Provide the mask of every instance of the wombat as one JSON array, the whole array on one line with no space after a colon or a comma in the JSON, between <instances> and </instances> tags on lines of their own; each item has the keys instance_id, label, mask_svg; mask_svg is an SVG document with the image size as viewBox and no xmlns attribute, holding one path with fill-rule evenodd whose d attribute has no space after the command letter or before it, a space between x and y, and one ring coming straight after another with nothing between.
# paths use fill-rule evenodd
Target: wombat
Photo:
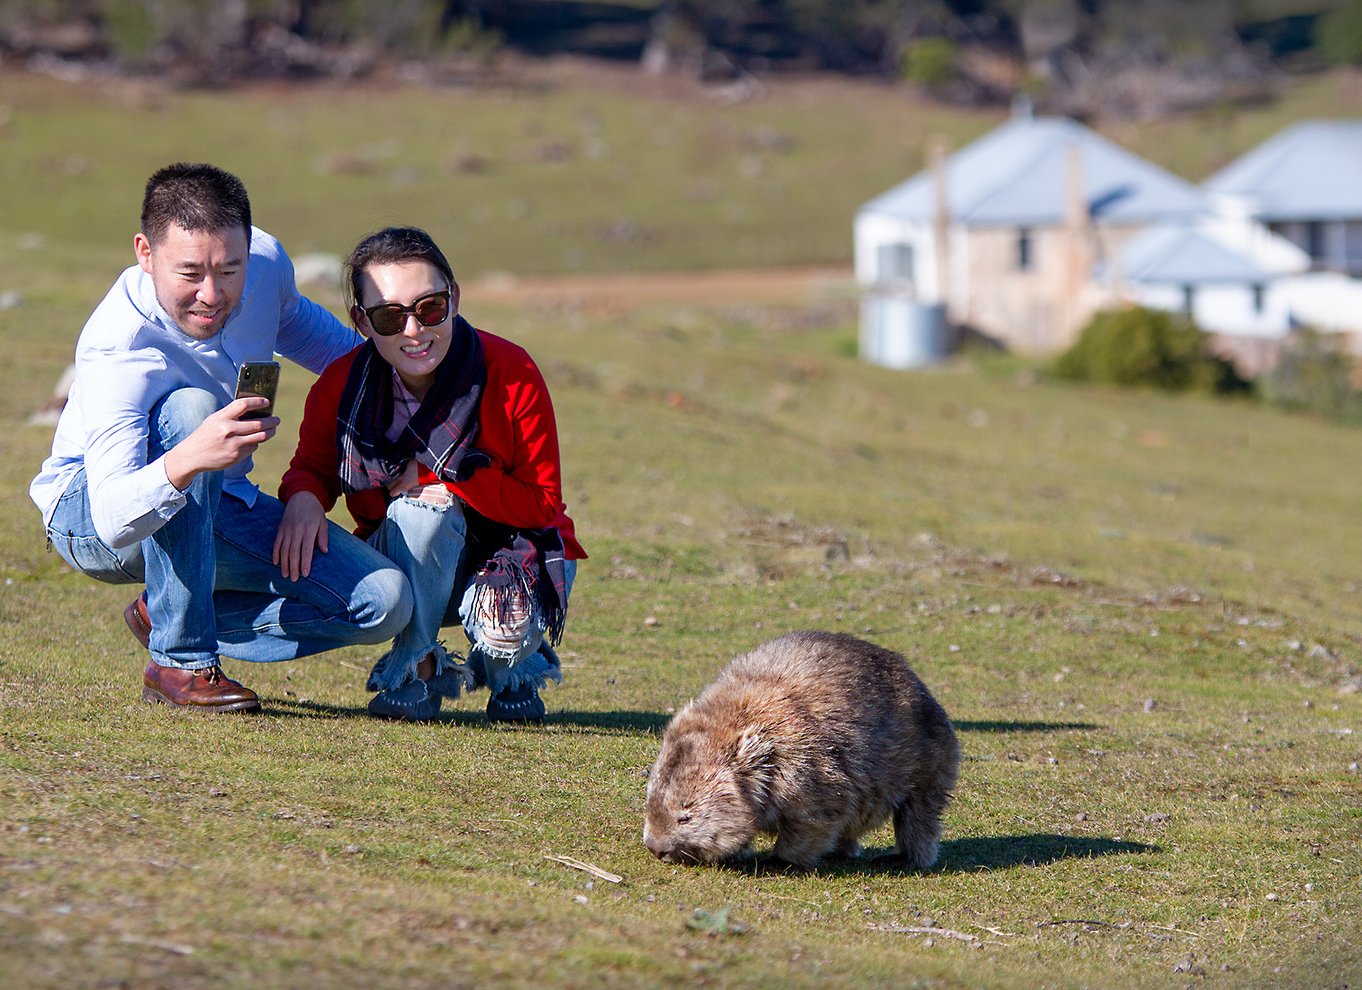
<instances>
[{"instance_id":1,"label":"wombat","mask_svg":"<svg viewBox=\"0 0 1362 990\"><path fill-rule=\"evenodd\" d=\"M859 837L893 817L898 855L908 867L925 871L937 861L942 816L956 781L961 752L948 716L900 655L849 635L813 631L786 634L734 659L700 695L676 714L665 730L661 751L648 777L644 843L660 860L689 864L717 864L745 857L757 833L775 833L774 858L803 870L815 867L826 855L856 856Z\"/></svg>"}]
</instances>

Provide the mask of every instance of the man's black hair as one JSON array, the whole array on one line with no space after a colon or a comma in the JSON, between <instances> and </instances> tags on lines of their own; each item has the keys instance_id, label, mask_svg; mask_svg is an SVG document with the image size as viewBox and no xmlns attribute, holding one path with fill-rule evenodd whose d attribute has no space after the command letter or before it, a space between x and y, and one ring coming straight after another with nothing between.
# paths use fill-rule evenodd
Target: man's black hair
<instances>
[{"instance_id":1,"label":"man's black hair","mask_svg":"<svg viewBox=\"0 0 1362 990\"><path fill-rule=\"evenodd\" d=\"M251 209L246 189L238 177L213 165L202 163L177 163L165 167L152 174L146 185L141 216L141 231L152 245L161 243L169 227L174 224L189 232L215 232L239 227L244 230L249 243L251 226Z\"/></svg>"}]
</instances>

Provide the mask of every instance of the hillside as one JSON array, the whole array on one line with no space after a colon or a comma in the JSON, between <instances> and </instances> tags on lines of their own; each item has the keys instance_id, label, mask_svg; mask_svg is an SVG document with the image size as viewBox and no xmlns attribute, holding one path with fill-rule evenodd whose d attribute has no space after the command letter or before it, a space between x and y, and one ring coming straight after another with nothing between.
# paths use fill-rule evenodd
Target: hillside
<instances>
[{"instance_id":1,"label":"hillside","mask_svg":"<svg viewBox=\"0 0 1362 990\"><path fill-rule=\"evenodd\" d=\"M1362 788L1361 432L1244 404L1057 385L1008 357L971 355L933 372L896 373L855 360L854 299L843 290L851 207L915 168L922 138L940 129L963 141L992 122L863 83L793 80L734 104L697 90L646 90L569 64L495 91L358 86L170 92L134 84L5 77L0 129L1 434L0 642L0 969L15 986L332 987L990 987L1321 987L1361 982ZM246 178L259 220L295 252L343 252L363 230L396 219L426 222L465 275L468 318L527 346L554 392L569 507L587 549L563 643L566 683L549 691L543 729L489 728L480 694L452 702L432 725L370 720L363 683L376 652L358 647L290 664L226 664L265 699L260 717L190 718L140 702L141 651L119 619L137 587L93 584L47 553L26 486L50 445L50 428L25 425L66 364L83 321L129 258L139 187L154 166L185 157L215 159ZM950 713L966 754L937 869L921 875L856 860L797 875L750 862L733 869L689 869L656 861L641 844L644 779L668 717L739 651L799 627L866 636L903 654ZM1191 116L1128 134L1142 152L1192 175L1289 114L1343 111L1358 82L1346 72L1218 126ZM287 365L279 404L286 425L257 458L256 480L270 490L287 462L309 375ZM888 828L868 837L872 854L893 842Z\"/></svg>"}]
</instances>

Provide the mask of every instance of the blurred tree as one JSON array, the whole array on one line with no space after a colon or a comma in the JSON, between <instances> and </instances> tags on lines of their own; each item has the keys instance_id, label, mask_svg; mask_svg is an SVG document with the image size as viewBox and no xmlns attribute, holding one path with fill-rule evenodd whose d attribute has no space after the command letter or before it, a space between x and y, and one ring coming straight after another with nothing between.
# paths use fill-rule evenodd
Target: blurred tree
<instances>
[{"instance_id":1,"label":"blurred tree","mask_svg":"<svg viewBox=\"0 0 1362 990\"><path fill-rule=\"evenodd\" d=\"M1329 63L1343 65L1362 65L1362 0L1345 0L1338 6L1321 16L1317 23L1315 36L1320 52Z\"/></svg>"}]
</instances>

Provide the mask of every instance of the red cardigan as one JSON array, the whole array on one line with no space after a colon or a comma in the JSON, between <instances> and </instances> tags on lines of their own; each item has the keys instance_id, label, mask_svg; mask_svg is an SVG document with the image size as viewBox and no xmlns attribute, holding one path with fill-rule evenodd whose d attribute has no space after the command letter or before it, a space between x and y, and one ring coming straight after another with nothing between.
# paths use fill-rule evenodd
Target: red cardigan
<instances>
[{"instance_id":1,"label":"red cardigan","mask_svg":"<svg viewBox=\"0 0 1362 990\"><path fill-rule=\"evenodd\" d=\"M488 379L479 408L479 433L473 445L490 455L493 464L476 469L468 480L443 484L476 511L493 521L524 529L554 526L560 531L567 559L583 559L587 555L575 538L573 522L566 514L561 489L560 453L553 410L544 378L527 351L514 343L479 329ZM338 406L357 350L331 363L314 384L307 398L296 451L279 487L279 497L284 501L302 490L313 493L328 512L341 495L337 446ZM386 502L382 489L370 489L346 496L346 505L357 524L354 534L365 539L385 518ZM423 465L418 476L423 485L439 480Z\"/></svg>"}]
</instances>

